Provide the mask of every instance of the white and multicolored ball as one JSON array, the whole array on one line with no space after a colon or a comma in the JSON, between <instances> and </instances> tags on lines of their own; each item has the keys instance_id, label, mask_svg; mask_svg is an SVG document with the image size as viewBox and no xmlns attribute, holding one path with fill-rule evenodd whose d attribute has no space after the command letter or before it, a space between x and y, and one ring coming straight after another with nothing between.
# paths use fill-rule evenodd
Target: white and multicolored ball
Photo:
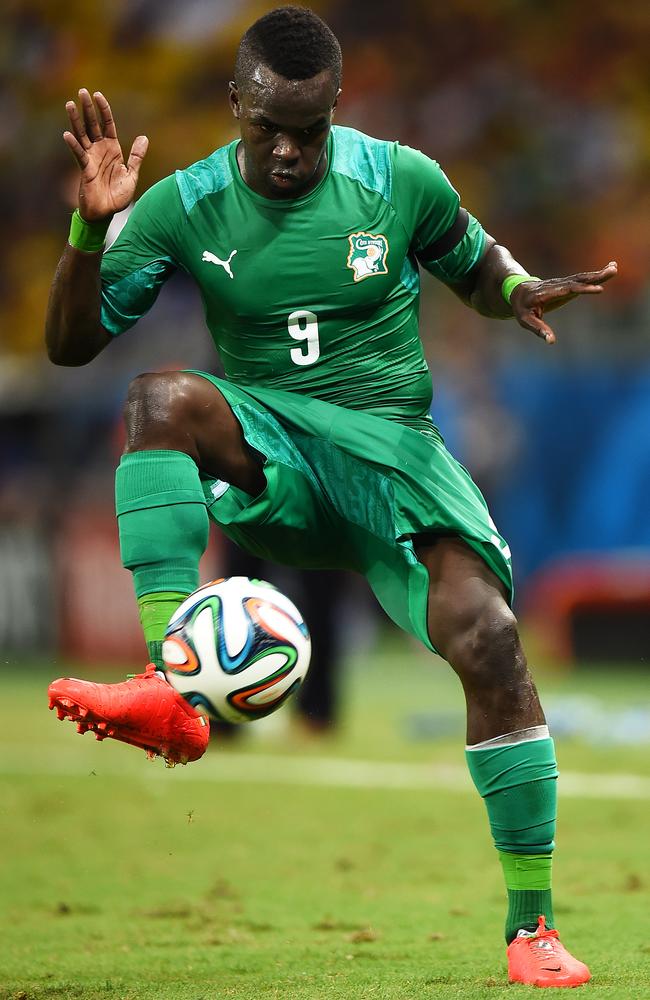
<instances>
[{"instance_id":1,"label":"white and multicolored ball","mask_svg":"<svg viewBox=\"0 0 650 1000\"><path fill-rule=\"evenodd\" d=\"M168 680L192 705L219 720L237 723L262 718L279 708L302 683L310 663L311 643L308 630L299 611L288 597L267 582L236 576L215 581L200 587L181 604L169 622L162 650Z\"/></svg>"}]
</instances>

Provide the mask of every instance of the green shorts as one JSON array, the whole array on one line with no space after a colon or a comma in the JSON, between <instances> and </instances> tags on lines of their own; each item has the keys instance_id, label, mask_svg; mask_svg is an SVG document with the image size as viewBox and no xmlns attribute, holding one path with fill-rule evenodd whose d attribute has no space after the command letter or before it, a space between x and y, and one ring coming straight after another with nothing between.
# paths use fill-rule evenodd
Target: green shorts
<instances>
[{"instance_id":1,"label":"green shorts","mask_svg":"<svg viewBox=\"0 0 650 1000\"><path fill-rule=\"evenodd\" d=\"M220 480L202 477L209 515L233 541L251 553L278 563L305 568L345 568L363 573L383 608L396 624L434 650L427 632L428 571L415 557L413 535L458 535L476 550L512 595L512 574L509 547L496 531L483 497L465 469L448 453L436 428L423 433L393 421L286 391L238 386L203 372L194 372L212 382L226 398L242 428L248 444L265 457L266 489L256 498Z\"/></svg>"}]
</instances>

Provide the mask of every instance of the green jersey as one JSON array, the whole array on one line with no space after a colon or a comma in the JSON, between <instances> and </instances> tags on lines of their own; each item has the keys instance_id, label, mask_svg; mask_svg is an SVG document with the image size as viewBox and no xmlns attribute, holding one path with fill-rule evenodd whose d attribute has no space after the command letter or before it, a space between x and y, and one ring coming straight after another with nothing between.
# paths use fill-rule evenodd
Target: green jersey
<instances>
[{"instance_id":1,"label":"green jersey","mask_svg":"<svg viewBox=\"0 0 650 1000\"><path fill-rule=\"evenodd\" d=\"M228 380L243 386L261 386L295 392L423 428L428 425L432 386L418 331L419 264L445 281L460 281L478 261L486 239L480 224L461 207L459 197L436 162L410 147L371 138L353 129L334 125L328 140L328 169L318 185L305 196L291 200L263 198L242 181L236 158L237 141L155 185L138 200L120 236L104 255L102 266L102 324L115 336L130 328L152 305L163 282L179 267L191 275L199 286L207 320Z\"/></svg>"}]
</instances>

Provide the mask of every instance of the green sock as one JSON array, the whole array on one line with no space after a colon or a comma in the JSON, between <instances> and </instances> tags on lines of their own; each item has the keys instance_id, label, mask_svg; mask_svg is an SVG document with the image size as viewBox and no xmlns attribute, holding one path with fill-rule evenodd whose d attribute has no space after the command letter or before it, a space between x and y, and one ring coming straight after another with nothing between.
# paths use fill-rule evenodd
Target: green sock
<instances>
[{"instance_id":1,"label":"green sock","mask_svg":"<svg viewBox=\"0 0 650 1000\"><path fill-rule=\"evenodd\" d=\"M158 592L145 595L138 600L140 619L149 653L150 661L160 668L164 667L162 656L162 648L165 631L170 618L188 595L184 593L164 592Z\"/></svg>"},{"instance_id":2,"label":"green sock","mask_svg":"<svg viewBox=\"0 0 650 1000\"><path fill-rule=\"evenodd\" d=\"M551 891L551 856L554 846L557 792L557 769L552 738L548 737L501 745L479 745L466 751L469 769L477 789L485 801L493 837L503 867L509 902L505 931L507 942L511 941L520 929L535 930L538 915L544 914L549 927L553 926Z\"/></svg>"},{"instance_id":3,"label":"green sock","mask_svg":"<svg viewBox=\"0 0 650 1000\"><path fill-rule=\"evenodd\" d=\"M509 943L521 928L532 932L536 929L539 915L544 914L547 927L554 927L551 885L552 873L552 855L527 855L498 851L503 871L508 894L508 910L505 929L506 939Z\"/></svg>"},{"instance_id":4,"label":"green sock","mask_svg":"<svg viewBox=\"0 0 650 1000\"><path fill-rule=\"evenodd\" d=\"M132 571L144 631L152 662L161 665L161 648L166 624L184 597L197 588L199 580L198 565L208 541L208 518L205 500L196 463L185 453L168 450L134 452L123 456L116 474L116 503L122 560L125 567Z\"/></svg>"}]
</instances>

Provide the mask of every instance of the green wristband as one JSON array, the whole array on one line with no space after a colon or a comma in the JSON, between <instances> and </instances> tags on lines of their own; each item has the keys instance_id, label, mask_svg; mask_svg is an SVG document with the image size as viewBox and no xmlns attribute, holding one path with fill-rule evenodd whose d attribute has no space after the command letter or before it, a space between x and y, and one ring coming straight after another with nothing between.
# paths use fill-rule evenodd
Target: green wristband
<instances>
[{"instance_id":1,"label":"green wristband","mask_svg":"<svg viewBox=\"0 0 650 1000\"><path fill-rule=\"evenodd\" d=\"M543 280L535 276L518 274L513 274L506 277L503 282L501 288L501 294L505 301L509 304L513 290L519 285L528 281L538 281Z\"/></svg>"},{"instance_id":2,"label":"green wristband","mask_svg":"<svg viewBox=\"0 0 650 1000\"><path fill-rule=\"evenodd\" d=\"M103 250L106 236L111 220L104 220L96 222L88 222L80 216L77 208L72 215L68 241L71 246L83 252L94 253Z\"/></svg>"}]
</instances>

